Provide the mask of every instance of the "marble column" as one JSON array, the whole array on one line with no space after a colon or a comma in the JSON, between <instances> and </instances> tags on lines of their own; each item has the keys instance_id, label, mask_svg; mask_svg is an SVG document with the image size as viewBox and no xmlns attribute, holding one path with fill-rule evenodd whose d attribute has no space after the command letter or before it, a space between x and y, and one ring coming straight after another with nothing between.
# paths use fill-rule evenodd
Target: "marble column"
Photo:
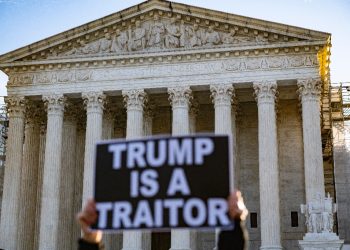
<instances>
[{"instance_id":1,"label":"marble column","mask_svg":"<svg viewBox=\"0 0 350 250\"><path fill-rule=\"evenodd\" d=\"M232 122L232 99L234 95L234 89L232 84L219 84L210 86L211 96L214 104L215 112L215 134L227 134L231 135L233 131ZM234 187L233 180L234 180L233 169L230 178L230 187L232 191Z\"/></svg>"},{"instance_id":2,"label":"marble column","mask_svg":"<svg viewBox=\"0 0 350 250\"><path fill-rule=\"evenodd\" d=\"M39 242L39 250L58 250L58 235L60 232L58 231L59 215L59 209L60 199L59 190L61 171L61 161L62 139L63 123L64 101L65 101L63 95L53 95L49 96L44 96L43 99L47 108L47 127L44 164L41 206L40 231Z\"/></svg>"},{"instance_id":3,"label":"marble column","mask_svg":"<svg viewBox=\"0 0 350 250\"><path fill-rule=\"evenodd\" d=\"M24 131L25 111L25 101L24 97L16 96L10 96L5 99L9 115L9 123L7 145L6 159L4 179L1 214L0 227L0 248L5 249L17 249L17 239L16 239L18 228L18 215L20 192L20 184L22 161Z\"/></svg>"},{"instance_id":4,"label":"marble column","mask_svg":"<svg viewBox=\"0 0 350 250\"><path fill-rule=\"evenodd\" d=\"M189 118L189 114L190 102L192 98L192 92L190 87L176 87L168 89L169 98L172 108L172 135L186 135L190 133ZM191 250L191 231L187 229L172 229L171 232L171 246L170 250Z\"/></svg>"},{"instance_id":5,"label":"marble column","mask_svg":"<svg viewBox=\"0 0 350 250\"><path fill-rule=\"evenodd\" d=\"M299 93L302 105L303 138L304 148L304 161L305 181L306 203L310 202L317 197L317 193L321 195L321 197L325 197L324 174L323 164L320 117L320 105L321 83L320 79L302 79L298 81Z\"/></svg>"},{"instance_id":6,"label":"marble column","mask_svg":"<svg viewBox=\"0 0 350 250\"><path fill-rule=\"evenodd\" d=\"M236 123L238 119L237 117L238 103L236 98L233 98L231 107L231 111L232 131L232 148L233 154L232 163L234 167L234 187L238 189L239 189L239 184L240 168L237 159L238 145L238 141L237 136L239 133L239 129L236 124Z\"/></svg>"},{"instance_id":7,"label":"marble column","mask_svg":"<svg viewBox=\"0 0 350 250\"><path fill-rule=\"evenodd\" d=\"M17 243L18 241L17 250L32 250L34 246L35 224L32 220L36 218L37 185L38 179L39 151L40 139L40 118L41 112L39 104L31 101L27 101L26 106L25 138L23 152L23 159L21 177L21 193L19 211L19 224L17 236Z\"/></svg>"},{"instance_id":8,"label":"marble column","mask_svg":"<svg viewBox=\"0 0 350 250\"><path fill-rule=\"evenodd\" d=\"M127 112L126 138L129 139L136 138L140 138L144 135L143 128L143 117L144 105L147 100L147 95L143 89L134 89L132 90L126 90L122 92ZM128 231L123 231L123 246L122 250L144 250L145 246L142 245L143 241L143 235L142 231L132 230Z\"/></svg>"},{"instance_id":9,"label":"marble column","mask_svg":"<svg viewBox=\"0 0 350 250\"><path fill-rule=\"evenodd\" d=\"M104 140L109 140L113 138L114 136L114 125L116 112L116 108L113 105L115 104L111 102L111 99L107 98L107 99L104 106L103 121L102 138ZM122 238L120 234L112 233L114 234L104 234L103 236L103 240L105 247L105 249L120 249L119 244L122 240Z\"/></svg>"},{"instance_id":10,"label":"marble column","mask_svg":"<svg viewBox=\"0 0 350 250\"><path fill-rule=\"evenodd\" d=\"M155 107L153 103L147 102L147 104L145 104L144 111L144 119L143 128L144 136L152 136L153 122L154 109ZM151 250L152 242L152 232L150 231L144 231L142 237L142 245L144 250Z\"/></svg>"},{"instance_id":11,"label":"marble column","mask_svg":"<svg viewBox=\"0 0 350 250\"><path fill-rule=\"evenodd\" d=\"M191 103L190 109L189 112L189 128L190 134L195 134L196 132L196 121L199 109L199 105L197 100L195 99L193 99Z\"/></svg>"},{"instance_id":12,"label":"marble column","mask_svg":"<svg viewBox=\"0 0 350 250\"><path fill-rule=\"evenodd\" d=\"M83 107L80 107L81 112L77 119L76 143L75 169L74 177L75 181L74 186L74 200L73 209L75 215L82 209L82 205L83 199L82 201L83 186L84 164L85 141L86 129L86 116L83 111ZM73 223L72 228L72 237L75 239L79 238L81 234L81 229L77 223ZM73 243L70 249L76 249L76 242Z\"/></svg>"},{"instance_id":13,"label":"marble column","mask_svg":"<svg viewBox=\"0 0 350 250\"><path fill-rule=\"evenodd\" d=\"M144 132L144 136L150 136L152 135L153 121L153 117L154 105L149 103L145 106L144 111L144 126L143 130Z\"/></svg>"},{"instance_id":14,"label":"marble column","mask_svg":"<svg viewBox=\"0 0 350 250\"><path fill-rule=\"evenodd\" d=\"M85 203L87 199L93 197L93 190L94 154L95 146L96 142L102 139L102 130L103 108L106 97L102 92L89 92L87 93L83 93L82 96L86 109L87 118L86 127L85 147L84 168L83 193L82 202Z\"/></svg>"},{"instance_id":15,"label":"marble column","mask_svg":"<svg viewBox=\"0 0 350 250\"><path fill-rule=\"evenodd\" d=\"M231 135L233 131L232 130L232 111L231 107L232 103L232 99L234 95L234 89L232 84L216 84L210 86L211 96L213 101L215 110L215 134L227 134ZM230 182L230 188L232 191L233 187L234 173L231 169ZM218 238L219 230L216 230L215 235L215 249L217 249Z\"/></svg>"},{"instance_id":16,"label":"marble column","mask_svg":"<svg viewBox=\"0 0 350 250\"><path fill-rule=\"evenodd\" d=\"M37 187L36 206L35 226L34 241L34 245L33 249L39 249L39 244L40 226L41 204L42 191L43 181L43 172L45 155L46 133L46 116L45 119L42 118L40 126L40 133L39 152L38 173Z\"/></svg>"},{"instance_id":17,"label":"marble column","mask_svg":"<svg viewBox=\"0 0 350 250\"><path fill-rule=\"evenodd\" d=\"M278 150L277 139L276 116L275 106L277 86L276 81L265 81L263 82L255 82L253 85L258 106L258 124L259 158L260 201L261 235L261 245L260 249L282 249L281 244L280 219L279 198L279 184L278 161Z\"/></svg>"},{"instance_id":18,"label":"marble column","mask_svg":"<svg viewBox=\"0 0 350 250\"><path fill-rule=\"evenodd\" d=\"M76 132L77 128L77 121L76 117L80 111L75 103L67 102L64 115L63 125L62 152L61 156L62 165L61 170L60 193L60 201L61 199L59 215L60 213L59 229L60 235L59 233L58 244L59 249L71 249L72 244L76 239L72 233L72 226L76 223L75 219L74 206L74 192L71 191L74 187L75 179L75 164L77 136Z\"/></svg>"},{"instance_id":19,"label":"marble column","mask_svg":"<svg viewBox=\"0 0 350 250\"><path fill-rule=\"evenodd\" d=\"M114 124L116 111L114 107L111 105L113 105L110 100L105 104L105 109L103 115L103 120L102 139L106 140L111 139L112 139L114 135Z\"/></svg>"}]
</instances>

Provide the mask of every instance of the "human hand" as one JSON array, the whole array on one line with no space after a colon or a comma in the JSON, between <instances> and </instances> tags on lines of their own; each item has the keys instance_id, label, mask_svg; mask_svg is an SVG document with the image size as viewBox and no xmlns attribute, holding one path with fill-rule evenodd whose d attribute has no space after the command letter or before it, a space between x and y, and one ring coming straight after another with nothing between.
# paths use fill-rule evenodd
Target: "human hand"
<instances>
[{"instance_id":1,"label":"human hand","mask_svg":"<svg viewBox=\"0 0 350 250\"><path fill-rule=\"evenodd\" d=\"M245 220L247 215L248 215L248 211L244 203L242 195L240 191L236 190L233 192L232 192L228 198L229 211L229 215L231 219L238 219Z\"/></svg>"},{"instance_id":2,"label":"human hand","mask_svg":"<svg viewBox=\"0 0 350 250\"><path fill-rule=\"evenodd\" d=\"M82 233L82 238L86 241L90 243L100 243L102 238L102 231L98 230L91 230L90 226L94 224L96 222L97 218L96 206L94 200L90 199L89 199L81 212L77 214L77 220L81 227Z\"/></svg>"}]
</instances>

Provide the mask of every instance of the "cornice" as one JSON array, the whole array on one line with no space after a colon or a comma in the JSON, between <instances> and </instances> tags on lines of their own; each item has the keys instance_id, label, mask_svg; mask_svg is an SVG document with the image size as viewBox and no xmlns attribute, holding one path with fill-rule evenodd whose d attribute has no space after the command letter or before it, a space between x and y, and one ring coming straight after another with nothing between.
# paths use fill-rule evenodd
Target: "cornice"
<instances>
[{"instance_id":1,"label":"cornice","mask_svg":"<svg viewBox=\"0 0 350 250\"><path fill-rule=\"evenodd\" d=\"M112 55L88 56L72 58L49 59L34 61L23 61L0 64L0 66L7 75L15 72L31 72L67 68L97 68L101 66L105 67L109 65L114 66L118 65L122 66L133 65L148 65L156 63L191 62L200 60L203 61L212 59L237 57L262 56L290 55L297 54L307 54L312 53L317 54L323 47L323 41L304 41L300 42L293 42L286 44L274 44L262 45L236 46L213 48L202 48L186 50L187 49L181 49L158 52L136 53L132 53L121 55L114 54Z\"/></svg>"}]
</instances>

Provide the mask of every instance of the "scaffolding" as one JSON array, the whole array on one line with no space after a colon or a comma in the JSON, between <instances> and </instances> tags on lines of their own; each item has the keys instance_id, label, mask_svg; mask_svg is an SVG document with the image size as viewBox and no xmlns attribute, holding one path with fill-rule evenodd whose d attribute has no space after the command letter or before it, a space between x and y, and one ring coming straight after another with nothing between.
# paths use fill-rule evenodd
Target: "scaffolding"
<instances>
[{"instance_id":1,"label":"scaffolding","mask_svg":"<svg viewBox=\"0 0 350 250\"><path fill-rule=\"evenodd\" d=\"M4 98L2 95L0 98L0 169L2 169L3 168L5 163L6 147L7 136L8 124L8 118L5 104L4 103Z\"/></svg>"},{"instance_id":2,"label":"scaffolding","mask_svg":"<svg viewBox=\"0 0 350 250\"><path fill-rule=\"evenodd\" d=\"M333 83L331 86L331 99L332 119L334 121L346 121L350 120L350 82L346 82L344 83Z\"/></svg>"}]
</instances>

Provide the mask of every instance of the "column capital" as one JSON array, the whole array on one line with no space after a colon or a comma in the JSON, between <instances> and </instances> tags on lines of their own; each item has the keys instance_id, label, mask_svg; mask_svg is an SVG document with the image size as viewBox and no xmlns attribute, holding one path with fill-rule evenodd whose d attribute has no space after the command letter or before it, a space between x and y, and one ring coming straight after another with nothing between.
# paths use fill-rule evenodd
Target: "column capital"
<instances>
[{"instance_id":1,"label":"column capital","mask_svg":"<svg viewBox=\"0 0 350 250\"><path fill-rule=\"evenodd\" d=\"M48 114L62 114L63 116L64 107L66 99L63 95L51 95L47 96L43 96L42 98L44 102Z\"/></svg>"},{"instance_id":2,"label":"column capital","mask_svg":"<svg viewBox=\"0 0 350 250\"><path fill-rule=\"evenodd\" d=\"M169 100L173 108L176 107L189 107L190 101L193 97L192 96L192 91L189 86L176 86L178 87L174 87L168 88Z\"/></svg>"},{"instance_id":3,"label":"column capital","mask_svg":"<svg viewBox=\"0 0 350 250\"><path fill-rule=\"evenodd\" d=\"M254 93L256 97L256 101L260 104L267 103L274 104L276 100L277 96L277 85L276 81L262 81L260 82L254 82L253 85Z\"/></svg>"},{"instance_id":4,"label":"column capital","mask_svg":"<svg viewBox=\"0 0 350 250\"><path fill-rule=\"evenodd\" d=\"M25 97L23 96L9 96L5 97L6 108L10 118L24 118L25 110Z\"/></svg>"},{"instance_id":5,"label":"column capital","mask_svg":"<svg viewBox=\"0 0 350 250\"><path fill-rule=\"evenodd\" d=\"M232 85L233 84L212 84L214 85L210 85L211 97L214 104L214 106L230 106L232 103L232 99L235 95L234 89Z\"/></svg>"},{"instance_id":6,"label":"column capital","mask_svg":"<svg viewBox=\"0 0 350 250\"><path fill-rule=\"evenodd\" d=\"M123 90L122 93L124 100L125 106L127 110L137 110L142 111L144 107L147 102L148 101L146 92L142 89L132 89L130 90Z\"/></svg>"},{"instance_id":7,"label":"column capital","mask_svg":"<svg viewBox=\"0 0 350 250\"><path fill-rule=\"evenodd\" d=\"M85 108L87 111L88 112L102 112L105 103L106 97L106 95L101 92L84 92L86 93L82 93L82 97Z\"/></svg>"},{"instance_id":8,"label":"column capital","mask_svg":"<svg viewBox=\"0 0 350 250\"><path fill-rule=\"evenodd\" d=\"M309 99L314 99L318 100L320 98L321 90L321 82L320 78L310 78L308 79L298 79L297 83L299 96L302 100L306 98Z\"/></svg>"}]
</instances>

